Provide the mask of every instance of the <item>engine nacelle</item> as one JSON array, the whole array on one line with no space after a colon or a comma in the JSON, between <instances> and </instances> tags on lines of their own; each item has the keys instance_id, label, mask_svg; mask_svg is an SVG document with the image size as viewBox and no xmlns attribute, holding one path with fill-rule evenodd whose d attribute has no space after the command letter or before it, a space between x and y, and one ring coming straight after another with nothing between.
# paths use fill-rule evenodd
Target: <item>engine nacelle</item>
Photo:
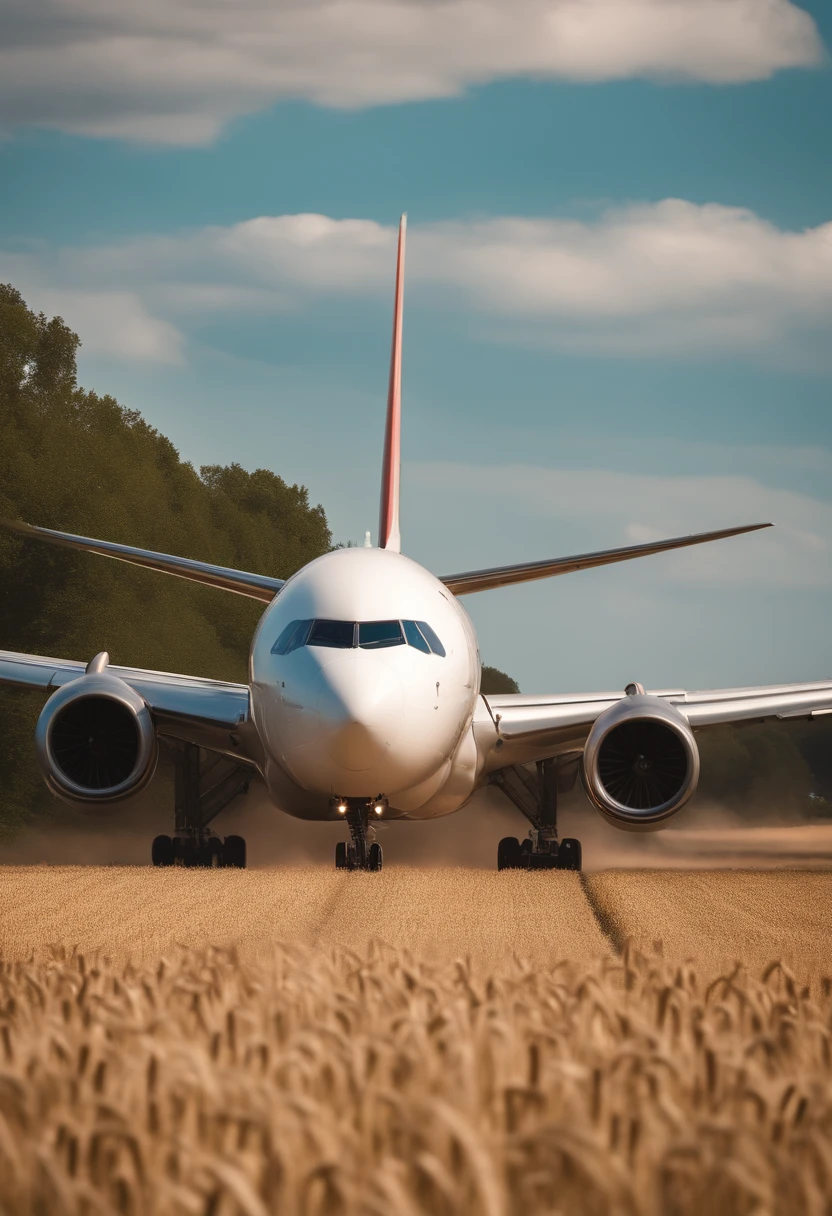
<instances>
[{"instance_id":1,"label":"engine nacelle","mask_svg":"<svg viewBox=\"0 0 832 1216\"><path fill-rule=\"evenodd\" d=\"M85 674L55 692L43 708L35 732L37 754L47 785L53 793L68 801L88 803L103 803L119 801L140 791L150 780L156 768L158 748L155 730L147 705L134 689L106 671Z\"/></svg>"},{"instance_id":2,"label":"engine nacelle","mask_svg":"<svg viewBox=\"0 0 832 1216\"><path fill-rule=\"evenodd\" d=\"M636 831L656 829L685 805L697 788L700 769L698 748L688 722L676 708L662 699L637 691L603 712L592 726L584 749L582 771L584 787L590 799L602 815L617 828Z\"/></svg>"}]
</instances>

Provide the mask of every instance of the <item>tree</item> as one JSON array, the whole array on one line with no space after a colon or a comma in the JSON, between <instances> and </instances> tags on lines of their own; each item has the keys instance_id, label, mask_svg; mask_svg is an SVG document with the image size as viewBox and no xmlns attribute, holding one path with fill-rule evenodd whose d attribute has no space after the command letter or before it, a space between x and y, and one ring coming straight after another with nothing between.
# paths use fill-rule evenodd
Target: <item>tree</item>
<instances>
[{"instance_id":1,"label":"tree","mask_svg":"<svg viewBox=\"0 0 832 1216\"><path fill-rule=\"evenodd\" d=\"M77 385L76 356L80 339L60 319L33 313L15 288L0 284L0 517L23 519L33 523L283 577L331 548L331 535L322 506L310 506L305 486L290 485L268 469L248 472L236 464L195 469L181 458L171 442L134 411ZM94 556L72 553L0 532L0 648L85 659L106 648L116 663L231 679L245 680L249 642L262 610L254 601ZM43 697L0 690L0 831L14 828L51 805L35 764L32 734Z\"/></svg>"},{"instance_id":2,"label":"tree","mask_svg":"<svg viewBox=\"0 0 832 1216\"><path fill-rule=\"evenodd\" d=\"M481 684L481 691L487 695L496 695L506 693L519 693L520 689L516 681L505 673L495 667L484 665L482 669Z\"/></svg>"}]
</instances>

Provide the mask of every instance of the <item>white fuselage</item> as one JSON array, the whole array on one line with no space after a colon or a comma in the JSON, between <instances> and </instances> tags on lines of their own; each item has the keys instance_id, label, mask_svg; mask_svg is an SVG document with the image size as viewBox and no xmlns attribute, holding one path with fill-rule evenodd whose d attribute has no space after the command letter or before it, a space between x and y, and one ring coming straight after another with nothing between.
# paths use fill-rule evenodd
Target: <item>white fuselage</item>
<instances>
[{"instance_id":1,"label":"white fuselage","mask_svg":"<svg viewBox=\"0 0 832 1216\"><path fill-rule=\"evenodd\" d=\"M264 749L264 773L272 798L281 809L305 818L332 818L335 799L386 799L389 817L429 818L455 810L472 794L478 761L471 726L479 689L480 661L474 628L464 609L440 581L409 558L388 550L349 547L319 557L292 577L263 615L252 643L250 667L253 718Z\"/></svg>"}]
</instances>

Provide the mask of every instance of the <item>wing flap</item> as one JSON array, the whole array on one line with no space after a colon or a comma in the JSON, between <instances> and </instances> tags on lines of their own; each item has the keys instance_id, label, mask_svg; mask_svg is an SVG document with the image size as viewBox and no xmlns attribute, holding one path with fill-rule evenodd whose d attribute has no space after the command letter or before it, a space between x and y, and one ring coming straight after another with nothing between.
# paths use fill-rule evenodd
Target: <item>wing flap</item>
<instances>
[{"instance_id":1,"label":"wing flap","mask_svg":"<svg viewBox=\"0 0 832 1216\"><path fill-rule=\"evenodd\" d=\"M810 683L687 693L684 702L676 705L694 729L724 724L738 724L775 718L807 718L832 711L832 683L824 681Z\"/></svg>"},{"instance_id":2,"label":"wing flap","mask_svg":"<svg viewBox=\"0 0 832 1216\"><path fill-rule=\"evenodd\" d=\"M773 526L770 522L749 525L597 552L480 570L440 577L442 581L456 596L545 578L625 561L739 535Z\"/></svg>"},{"instance_id":3,"label":"wing flap","mask_svg":"<svg viewBox=\"0 0 832 1216\"><path fill-rule=\"evenodd\" d=\"M97 554L201 583L208 586L233 592L267 603L271 602L284 584L282 580L199 561L40 527L17 521L2 520L0 524L7 529L28 539L37 539L65 548Z\"/></svg>"}]
</instances>

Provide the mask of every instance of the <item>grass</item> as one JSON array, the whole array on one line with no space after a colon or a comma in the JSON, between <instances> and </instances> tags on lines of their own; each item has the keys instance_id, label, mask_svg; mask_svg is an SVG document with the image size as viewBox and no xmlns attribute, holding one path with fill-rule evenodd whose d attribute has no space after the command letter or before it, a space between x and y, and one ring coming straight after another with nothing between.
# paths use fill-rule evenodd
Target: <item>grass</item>
<instances>
[{"instance_id":1,"label":"grass","mask_svg":"<svg viewBox=\"0 0 832 1216\"><path fill-rule=\"evenodd\" d=\"M5 1216L82 1216L117 1212L140 1216L696 1216L829 1216L832 1205L832 970L827 955L832 875L654 874L522 875L456 870L389 870L378 876L295 870L208 873L96 868L3 868L0 902L0 1211ZM754 927L747 966L717 964ZM648 944L615 949L627 932ZM779 947L794 963L768 963Z\"/></svg>"}]
</instances>

